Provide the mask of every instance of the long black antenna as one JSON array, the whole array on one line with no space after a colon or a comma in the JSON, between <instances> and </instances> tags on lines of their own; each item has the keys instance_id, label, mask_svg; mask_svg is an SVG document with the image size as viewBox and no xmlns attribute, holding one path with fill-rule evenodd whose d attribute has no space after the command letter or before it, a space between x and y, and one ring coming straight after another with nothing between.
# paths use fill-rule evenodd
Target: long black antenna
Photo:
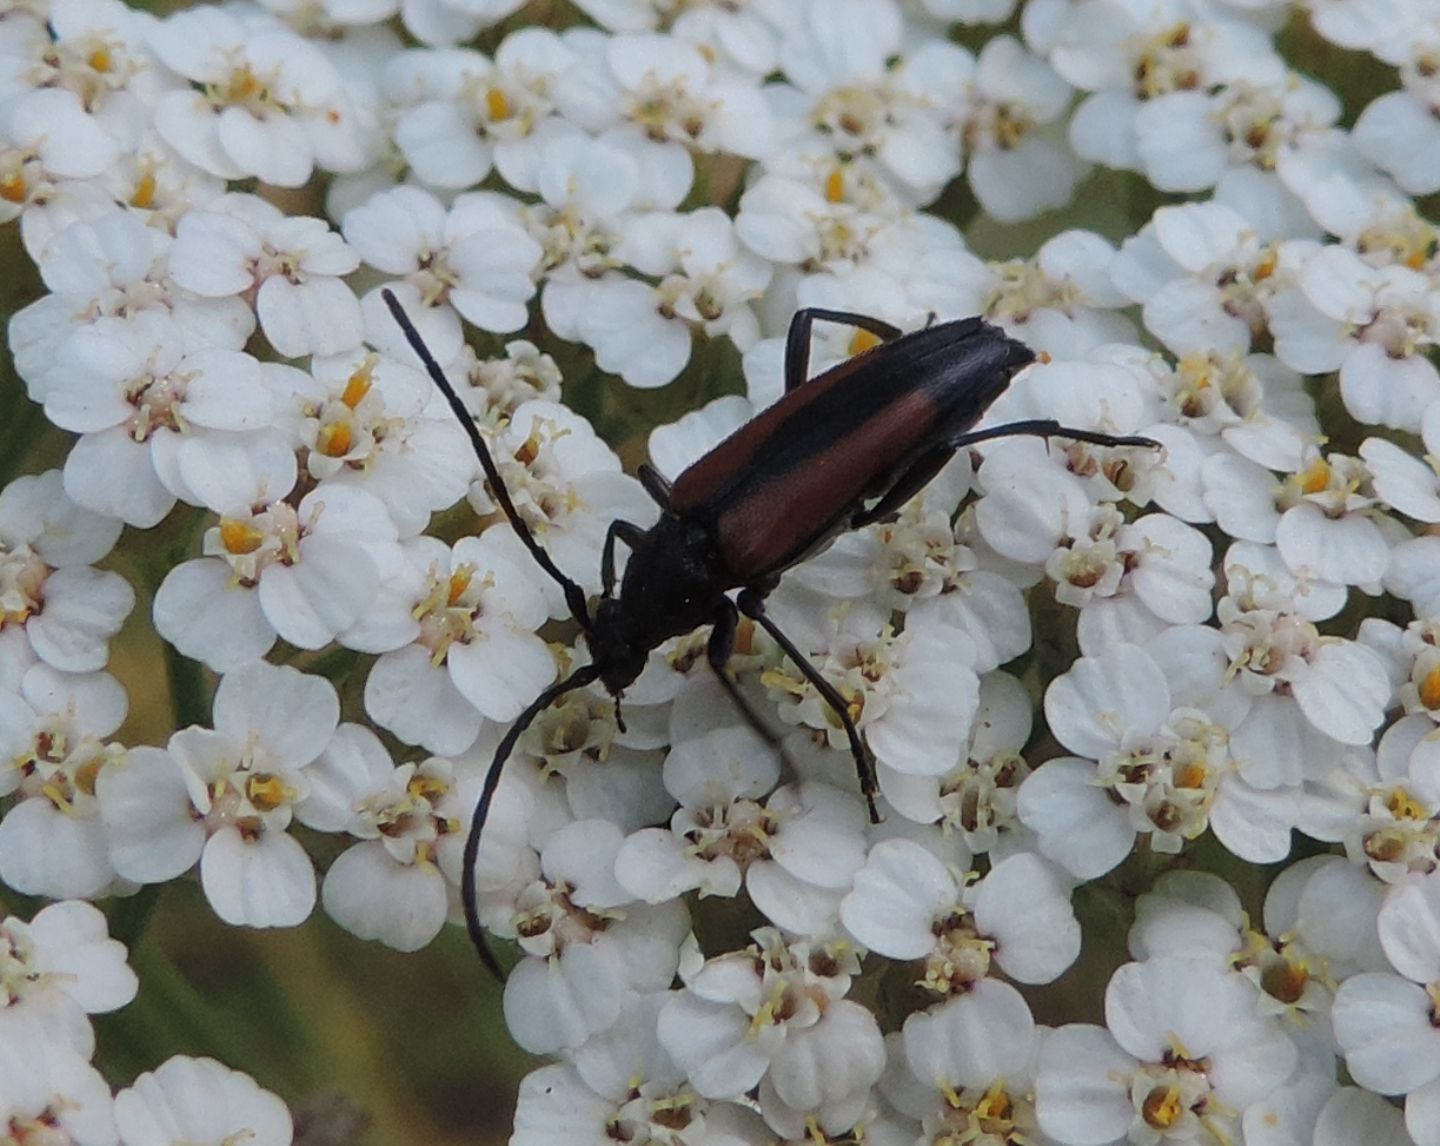
<instances>
[{"instance_id":1,"label":"long black antenna","mask_svg":"<svg viewBox=\"0 0 1440 1146\"><path fill-rule=\"evenodd\" d=\"M541 567L561 586L568 606L575 619L587 634L592 626L586 595L579 585L560 570L546 550L538 543L517 510L495 462L472 416L446 377L396 297L388 287L381 290L382 298L433 382L442 393L468 436L494 496L523 544Z\"/></svg>"},{"instance_id":2,"label":"long black antenna","mask_svg":"<svg viewBox=\"0 0 1440 1146\"><path fill-rule=\"evenodd\" d=\"M568 677L547 689L519 715L500 743L485 778L480 796L474 808L463 854L461 892L468 933L483 963L502 982L505 976L489 947L479 918L476 888L476 867L480 840L504 767L519 738L539 714L563 694L588 685L599 678L599 670L593 663L583 665Z\"/></svg>"}]
</instances>

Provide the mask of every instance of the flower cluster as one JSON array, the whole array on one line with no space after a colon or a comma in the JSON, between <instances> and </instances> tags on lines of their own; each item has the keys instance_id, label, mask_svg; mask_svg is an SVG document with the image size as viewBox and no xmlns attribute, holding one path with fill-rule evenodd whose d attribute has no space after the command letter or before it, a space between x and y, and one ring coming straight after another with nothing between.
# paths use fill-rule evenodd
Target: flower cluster
<instances>
[{"instance_id":1,"label":"flower cluster","mask_svg":"<svg viewBox=\"0 0 1440 1146\"><path fill-rule=\"evenodd\" d=\"M109 937L104 914L84 900L61 900L42 909L28 922L12 916L0 921L0 1101L0 1114L8 1142L74 1144L85 1146L159 1146L182 1143L248 1141L257 1146L290 1146L293 1120L283 1103L246 1076L210 1059L175 1056L116 1093L92 1064L97 1042L88 1016L117 1010L133 1000L138 986L123 944Z\"/></svg>"},{"instance_id":2,"label":"flower cluster","mask_svg":"<svg viewBox=\"0 0 1440 1146\"><path fill-rule=\"evenodd\" d=\"M72 441L59 469L0 455L0 884L61 902L0 927L0 1138L50 1143L289 1142L280 1101L211 1060L173 1060L111 1098L84 1013L122 1006L136 986L93 901L192 876L224 923L289 928L321 909L355 936L414 952L459 919L465 834L500 740L538 694L590 660L561 588L537 568L505 506L586 594L599 594L610 523L656 521L636 458L672 479L782 394L789 318L800 307L865 314L904 331L978 314L1038 354L980 424L1052 420L1091 434L1153 438L1160 450L1012 435L958 451L911 500L788 572L766 604L805 670L761 627L741 621L729 669L752 721L714 677L700 632L662 643L620 705L597 686L572 691L526 728L499 785L473 873L480 919L514 954L503 1006L515 1042L554 1059L522 1084L513 1146L562 1142L1174 1144L1440 1142L1440 476L1440 231L1415 198L1440 192L1440 9L1435 0L1153 0L581 0L543 27L515 0L265 0L192 7L160 19L112 0L24 0L0 12L0 206L45 288L10 320L8 342L26 399ZM154 630L175 678L197 684L154 744L121 735L135 681L108 669L126 620ZM1394 78L1391 90L1356 106L1302 65L1300 42ZM811 375L874 348L877 334L826 319L812 330ZM475 424L460 426L385 307L387 290L409 315ZM881 823L866 815L844 726L814 677L829 682L874 756ZM1090 187L1125 188L1140 214L1079 230L1065 212ZM1026 221L1045 242L1004 253L997 225ZM468 430L487 439L505 490L480 476ZM1237 872L1284 864L1249 901ZM1070 972L1080 961L1109 985L1089 1000Z\"/></svg>"}]
</instances>

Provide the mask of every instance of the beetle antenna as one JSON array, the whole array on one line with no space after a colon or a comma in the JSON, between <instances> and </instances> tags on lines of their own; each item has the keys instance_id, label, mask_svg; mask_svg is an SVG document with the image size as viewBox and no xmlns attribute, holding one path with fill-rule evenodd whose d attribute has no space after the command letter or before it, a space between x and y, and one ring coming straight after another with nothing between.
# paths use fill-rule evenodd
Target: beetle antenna
<instances>
[{"instance_id":1,"label":"beetle antenna","mask_svg":"<svg viewBox=\"0 0 1440 1146\"><path fill-rule=\"evenodd\" d=\"M495 462L474 420L392 291L385 287L381 292L382 298L433 382L443 395L468 437L496 500L523 544L543 570L560 585L571 613L586 633L591 632L592 624L585 593L579 585L560 570L547 551L537 541L517 510Z\"/></svg>"},{"instance_id":2,"label":"beetle antenna","mask_svg":"<svg viewBox=\"0 0 1440 1146\"><path fill-rule=\"evenodd\" d=\"M549 687L518 716L501 741L485 777L481 793L473 811L463 854L461 892L467 930L481 960L497 979L503 981L505 976L488 944L479 917L476 882L476 867L480 840L504 767L519 738L541 712L562 695L591 683L599 678L600 670L594 663L582 666L563 680Z\"/></svg>"}]
</instances>

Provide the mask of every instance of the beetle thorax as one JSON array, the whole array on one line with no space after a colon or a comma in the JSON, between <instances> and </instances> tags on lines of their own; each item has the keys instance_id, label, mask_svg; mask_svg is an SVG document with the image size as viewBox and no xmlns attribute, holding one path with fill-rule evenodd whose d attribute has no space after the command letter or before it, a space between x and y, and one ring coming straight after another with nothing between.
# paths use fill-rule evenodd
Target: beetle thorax
<instances>
[{"instance_id":1,"label":"beetle thorax","mask_svg":"<svg viewBox=\"0 0 1440 1146\"><path fill-rule=\"evenodd\" d=\"M638 676L650 651L669 639L714 621L726 591L738 585L720 557L708 527L667 514L652 528L630 556L617 596L599 601L589 642L594 659L601 671L601 679L612 693L624 688Z\"/></svg>"}]
</instances>

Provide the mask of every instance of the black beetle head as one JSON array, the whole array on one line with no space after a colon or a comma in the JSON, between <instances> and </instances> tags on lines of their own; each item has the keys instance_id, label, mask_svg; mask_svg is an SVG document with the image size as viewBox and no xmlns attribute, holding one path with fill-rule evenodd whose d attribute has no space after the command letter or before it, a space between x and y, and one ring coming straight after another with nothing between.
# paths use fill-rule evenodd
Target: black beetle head
<instances>
[{"instance_id":1,"label":"black beetle head","mask_svg":"<svg viewBox=\"0 0 1440 1146\"><path fill-rule=\"evenodd\" d=\"M597 603L592 625L587 640L593 662L599 671L600 680L610 693L617 696L641 674L648 660L649 647L631 640L626 617L617 598L605 597Z\"/></svg>"}]
</instances>

